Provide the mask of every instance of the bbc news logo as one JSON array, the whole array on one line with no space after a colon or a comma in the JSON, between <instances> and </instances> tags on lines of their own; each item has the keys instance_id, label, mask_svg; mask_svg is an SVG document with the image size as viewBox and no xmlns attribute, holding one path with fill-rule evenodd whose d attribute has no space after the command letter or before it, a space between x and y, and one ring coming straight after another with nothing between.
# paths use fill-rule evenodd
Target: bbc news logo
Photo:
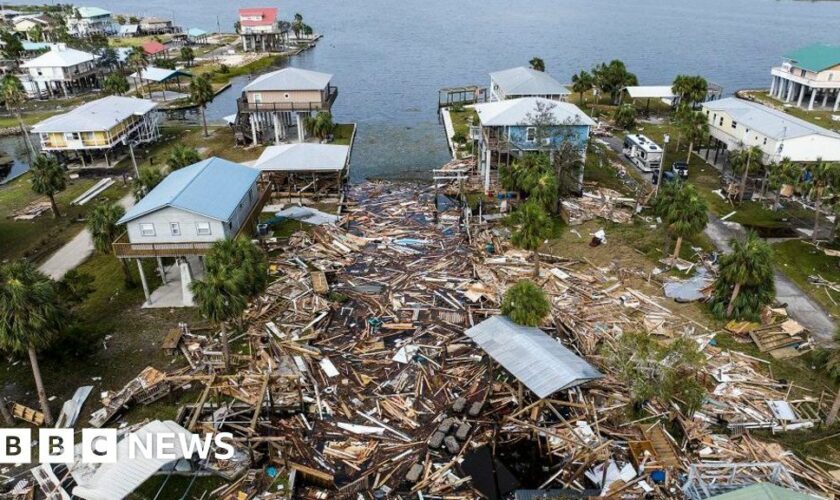
<instances>
[{"instance_id":1,"label":"bbc news logo","mask_svg":"<svg viewBox=\"0 0 840 500\"><path fill-rule=\"evenodd\" d=\"M186 433L165 432L145 433L128 433L120 444L117 429L104 429L86 428L81 430L81 441L77 443L74 429L38 429L38 464L70 464L76 462L75 445L81 444L81 463L101 464L141 458L146 459L169 459L173 460L197 455L199 459L207 459L212 453L214 458L221 460L231 459L234 455L233 434L225 432L201 435ZM11 464L32 463L32 431L28 429L6 429L0 429L0 464Z\"/></svg>"}]
</instances>

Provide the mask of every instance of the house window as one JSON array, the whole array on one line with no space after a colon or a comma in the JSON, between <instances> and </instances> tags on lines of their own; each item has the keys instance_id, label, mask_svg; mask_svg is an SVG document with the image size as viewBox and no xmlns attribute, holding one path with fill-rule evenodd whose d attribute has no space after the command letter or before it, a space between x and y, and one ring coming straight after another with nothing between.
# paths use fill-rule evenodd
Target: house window
<instances>
[{"instance_id":1,"label":"house window","mask_svg":"<svg viewBox=\"0 0 840 500\"><path fill-rule=\"evenodd\" d=\"M79 140L80 137L78 133L72 132L74 133L65 133L64 135L66 140L71 140L75 141Z\"/></svg>"},{"instance_id":2,"label":"house window","mask_svg":"<svg viewBox=\"0 0 840 500\"><path fill-rule=\"evenodd\" d=\"M141 236L148 237L152 237L156 235L155 231L154 224L150 223L140 223L139 226Z\"/></svg>"},{"instance_id":3,"label":"house window","mask_svg":"<svg viewBox=\"0 0 840 500\"><path fill-rule=\"evenodd\" d=\"M534 142L536 139L536 128L534 127L527 127L526 130L526 141L529 142Z\"/></svg>"},{"instance_id":4,"label":"house window","mask_svg":"<svg viewBox=\"0 0 840 500\"><path fill-rule=\"evenodd\" d=\"M262 97L261 93L254 93L253 96L254 103L259 104L263 103L262 102Z\"/></svg>"},{"instance_id":5,"label":"house window","mask_svg":"<svg viewBox=\"0 0 840 500\"><path fill-rule=\"evenodd\" d=\"M720 117L719 123L719 127L720 126L722 127L724 122L724 118L722 117Z\"/></svg>"},{"instance_id":6,"label":"house window","mask_svg":"<svg viewBox=\"0 0 840 500\"><path fill-rule=\"evenodd\" d=\"M211 235L211 228L210 223L206 222L197 222L196 225L196 229L197 235Z\"/></svg>"},{"instance_id":7,"label":"house window","mask_svg":"<svg viewBox=\"0 0 840 500\"><path fill-rule=\"evenodd\" d=\"M764 138L763 143L763 145L766 145L767 143L767 138Z\"/></svg>"},{"instance_id":8,"label":"house window","mask_svg":"<svg viewBox=\"0 0 840 500\"><path fill-rule=\"evenodd\" d=\"M733 120L731 123L731 127L732 129L736 129L737 127L737 122Z\"/></svg>"},{"instance_id":9,"label":"house window","mask_svg":"<svg viewBox=\"0 0 840 500\"><path fill-rule=\"evenodd\" d=\"M180 236L181 234L179 223L175 222L171 222L170 225L170 231L172 236Z\"/></svg>"}]
</instances>

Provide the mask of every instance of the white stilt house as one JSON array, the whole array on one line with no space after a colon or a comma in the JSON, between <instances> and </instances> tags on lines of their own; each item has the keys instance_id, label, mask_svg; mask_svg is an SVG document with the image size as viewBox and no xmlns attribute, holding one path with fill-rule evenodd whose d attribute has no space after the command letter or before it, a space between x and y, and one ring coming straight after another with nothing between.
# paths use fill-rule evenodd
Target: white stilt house
<instances>
[{"instance_id":1,"label":"white stilt house","mask_svg":"<svg viewBox=\"0 0 840 500\"><path fill-rule=\"evenodd\" d=\"M333 75L324 73L289 67L260 76L244 88L242 95L238 100L237 118L234 125L243 142L248 137L254 145L273 141L274 144L293 142L305 142L306 136L304 123L306 118L312 116L321 111L329 112L339 92L331 83ZM290 129L294 129L296 133L292 134Z\"/></svg>"},{"instance_id":2,"label":"white stilt house","mask_svg":"<svg viewBox=\"0 0 840 500\"><path fill-rule=\"evenodd\" d=\"M799 107L806 107L809 111L817 108L837 112L840 108L840 45L814 44L794 51L784 55L781 66L772 68L770 95L787 103L794 103Z\"/></svg>"}]
</instances>

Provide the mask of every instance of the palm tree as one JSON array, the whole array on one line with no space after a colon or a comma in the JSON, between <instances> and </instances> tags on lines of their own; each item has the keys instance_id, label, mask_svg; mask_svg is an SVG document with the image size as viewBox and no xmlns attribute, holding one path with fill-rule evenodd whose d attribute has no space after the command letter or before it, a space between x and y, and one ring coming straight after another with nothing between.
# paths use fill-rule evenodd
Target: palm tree
<instances>
[{"instance_id":1,"label":"palm tree","mask_svg":"<svg viewBox=\"0 0 840 500\"><path fill-rule=\"evenodd\" d=\"M818 353L817 359L823 366L823 372L840 384L840 348L836 347L830 349L821 349ZM840 411L840 385L838 385L838 389L831 407L826 419L826 425L830 427L834 424ZM840 332L835 332L835 346L840 346Z\"/></svg>"},{"instance_id":2,"label":"palm tree","mask_svg":"<svg viewBox=\"0 0 840 500\"><path fill-rule=\"evenodd\" d=\"M207 76L202 74L193 78L190 84L190 97L193 103L200 108L202 117L205 137L209 136L206 117L206 108L208 103L212 102L215 96L212 86Z\"/></svg>"},{"instance_id":3,"label":"palm tree","mask_svg":"<svg viewBox=\"0 0 840 500\"><path fill-rule=\"evenodd\" d=\"M31 142L30 136L26 129L21 113L21 107L26 99L26 94L22 83L18 77L12 74L6 74L0 81L0 86L7 111L13 112L18 120L19 127L22 135L24 136L30 161L33 161L34 147Z\"/></svg>"},{"instance_id":4,"label":"palm tree","mask_svg":"<svg viewBox=\"0 0 840 500\"><path fill-rule=\"evenodd\" d=\"M51 204L51 208L54 219L60 216L57 204L55 200L55 195L66 188L66 181L65 170L58 162L55 157L42 154L36 158L31 167L32 181L32 189L35 193L48 196Z\"/></svg>"},{"instance_id":5,"label":"palm tree","mask_svg":"<svg viewBox=\"0 0 840 500\"><path fill-rule=\"evenodd\" d=\"M836 191L840 185L840 164L831 162L825 162L819 157L815 166L810 170L812 177L812 192L814 196L815 206L815 215L812 238L812 242L816 243L818 236L818 232L821 212L822 198L827 191Z\"/></svg>"},{"instance_id":6,"label":"palm tree","mask_svg":"<svg viewBox=\"0 0 840 500\"><path fill-rule=\"evenodd\" d=\"M609 64L602 63L595 67L592 71L595 86L605 92L610 94L612 103L616 104L622 89L628 86L638 85L638 80L635 74L629 72L623 62L619 60L612 60Z\"/></svg>"},{"instance_id":7,"label":"palm tree","mask_svg":"<svg viewBox=\"0 0 840 500\"><path fill-rule=\"evenodd\" d=\"M23 45L20 39L11 32L5 30L0 33L0 39L3 43L2 53L5 58L12 61L16 69L24 53Z\"/></svg>"},{"instance_id":8,"label":"palm tree","mask_svg":"<svg viewBox=\"0 0 840 500\"><path fill-rule=\"evenodd\" d=\"M801 172L799 168L793 163L789 157L785 157L779 162L775 162L768 165L767 170L765 188L768 187L774 191L775 195L773 206L774 211L780 199L781 195L781 191L784 185L791 185L796 182Z\"/></svg>"},{"instance_id":9,"label":"palm tree","mask_svg":"<svg viewBox=\"0 0 840 500\"><path fill-rule=\"evenodd\" d=\"M754 232L750 231L744 241L733 239L731 243L732 251L720 258L719 275L715 284L716 292L719 287L723 293L729 293L728 304L726 308L725 317L731 317L735 309L736 301L744 288L749 287L755 291L769 297L771 301L774 294L772 251L769 245L758 237ZM750 301L754 313L761 310L763 299L757 302Z\"/></svg>"},{"instance_id":10,"label":"palm tree","mask_svg":"<svg viewBox=\"0 0 840 500\"><path fill-rule=\"evenodd\" d=\"M223 240L215 242L205 258L206 272L204 279L192 283L191 287L200 313L220 325L226 371L230 371L230 351L227 326L230 321L240 318L246 307L248 298L255 296L264 290L268 279L265 258L261 251L249 241L243 240Z\"/></svg>"},{"instance_id":11,"label":"palm tree","mask_svg":"<svg viewBox=\"0 0 840 500\"><path fill-rule=\"evenodd\" d=\"M581 107L584 103L584 93L590 91L594 85L594 78L590 73L582 69L579 73L572 76L572 91L579 93L580 103Z\"/></svg>"},{"instance_id":12,"label":"palm tree","mask_svg":"<svg viewBox=\"0 0 840 500\"><path fill-rule=\"evenodd\" d=\"M540 276L540 262L538 250L547 236L549 228L549 218L542 206L535 200L529 200L510 215L510 220L516 227L512 235L512 241L514 245L533 253L534 263L534 277Z\"/></svg>"},{"instance_id":13,"label":"palm tree","mask_svg":"<svg viewBox=\"0 0 840 500\"><path fill-rule=\"evenodd\" d=\"M705 228L708 220L706 204L692 184L676 182L675 187L676 193L671 199L670 205L665 212L664 219L677 238L672 258L678 259L683 238L690 237L699 233Z\"/></svg>"},{"instance_id":14,"label":"palm tree","mask_svg":"<svg viewBox=\"0 0 840 500\"><path fill-rule=\"evenodd\" d=\"M545 70L545 65L544 60L538 57L533 57L529 62L531 69L533 69L537 71L544 72Z\"/></svg>"},{"instance_id":15,"label":"palm tree","mask_svg":"<svg viewBox=\"0 0 840 500\"><path fill-rule=\"evenodd\" d=\"M133 193L136 201L139 201L156 186L163 180L164 176L158 169L149 167L140 168L138 177L134 179L133 186Z\"/></svg>"},{"instance_id":16,"label":"palm tree","mask_svg":"<svg viewBox=\"0 0 840 500\"><path fill-rule=\"evenodd\" d=\"M689 165L693 151L694 145L701 142L709 133L709 125L706 117L701 111L689 111L682 119L680 125L683 135L689 144L686 162Z\"/></svg>"},{"instance_id":17,"label":"palm tree","mask_svg":"<svg viewBox=\"0 0 840 500\"><path fill-rule=\"evenodd\" d=\"M673 82L672 87L672 93L679 97L680 103L692 108L699 102L705 100L708 92L708 82L701 76L678 75Z\"/></svg>"},{"instance_id":18,"label":"palm tree","mask_svg":"<svg viewBox=\"0 0 840 500\"><path fill-rule=\"evenodd\" d=\"M87 218L86 225L91 234L94 244L95 249L102 253L107 253L110 249L112 244L119 235L120 229L116 222L125 214L125 210L122 206L115 203L105 203L97 206L88 214Z\"/></svg>"},{"instance_id":19,"label":"palm tree","mask_svg":"<svg viewBox=\"0 0 840 500\"><path fill-rule=\"evenodd\" d=\"M616 108L613 118L616 126L626 130L632 129L635 125L636 117L636 108L631 104L624 104Z\"/></svg>"},{"instance_id":20,"label":"palm tree","mask_svg":"<svg viewBox=\"0 0 840 500\"><path fill-rule=\"evenodd\" d=\"M167 164L171 172L201 161L201 158L197 150L193 148L179 144L171 151L167 161Z\"/></svg>"},{"instance_id":21,"label":"palm tree","mask_svg":"<svg viewBox=\"0 0 840 500\"><path fill-rule=\"evenodd\" d=\"M40 42L44 41L43 38L44 32L43 34L43 29L40 24L35 24L27 33L27 38L32 41L36 42Z\"/></svg>"},{"instance_id":22,"label":"palm tree","mask_svg":"<svg viewBox=\"0 0 840 500\"><path fill-rule=\"evenodd\" d=\"M147 55L143 49L139 47L135 47L128 56L125 63L134 71L137 76L134 77L135 83L135 87L140 98L143 97L142 90L142 73L149 65L149 60Z\"/></svg>"},{"instance_id":23,"label":"palm tree","mask_svg":"<svg viewBox=\"0 0 840 500\"><path fill-rule=\"evenodd\" d=\"M324 140L332 133L335 128L331 113L324 111L319 111L315 117L305 117L304 126L309 134L317 137L322 140Z\"/></svg>"},{"instance_id":24,"label":"palm tree","mask_svg":"<svg viewBox=\"0 0 840 500\"><path fill-rule=\"evenodd\" d=\"M293 31L295 35L295 38L299 38L300 34L303 30L304 23L303 22L303 16L299 13L294 14L294 19L291 25Z\"/></svg>"},{"instance_id":25,"label":"palm tree","mask_svg":"<svg viewBox=\"0 0 840 500\"><path fill-rule=\"evenodd\" d=\"M37 356L38 350L48 347L54 338L63 330L69 319L69 312L60 299L54 282L42 273L29 261L18 260L0 266L0 347L7 351L17 354L27 353L30 361L39 401L46 425L52 425L53 421L45 391Z\"/></svg>"},{"instance_id":26,"label":"palm tree","mask_svg":"<svg viewBox=\"0 0 840 500\"><path fill-rule=\"evenodd\" d=\"M188 67L192 66L195 56L194 52L192 48L187 46L185 46L180 49L180 55L182 60L186 63Z\"/></svg>"},{"instance_id":27,"label":"palm tree","mask_svg":"<svg viewBox=\"0 0 840 500\"><path fill-rule=\"evenodd\" d=\"M110 95L122 95L130 89L129 83L125 75L117 71L110 74L105 80L103 86L103 90Z\"/></svg>"},{"instance_id":28,"label":"palm tree","mask_svg":"<svg viewBox=\"0 0 840 500\"><path fill-rule=\"evenodd\" d=\"M551 307L544 290L531 281L527 280L522 280L512 286L505 292L501 306L501 311L503 315L507 316L516 323L522 325L535 327L540 325L544 318L550 313Z\"/></svg>"},{"instance_id":29,"label":"palm tree","mask_svg":"<svg viewBox=\"0 0 840 500\"><path fill-rule=\"evenodd\" d=\"M739 189L739 203L743 201L743 197L746 190L746 185L751 166L753 160L760 162L763 153L759 146L753 146L742 150L733 158L733 167L743 171Z\"/></svg>"}]
</instances>

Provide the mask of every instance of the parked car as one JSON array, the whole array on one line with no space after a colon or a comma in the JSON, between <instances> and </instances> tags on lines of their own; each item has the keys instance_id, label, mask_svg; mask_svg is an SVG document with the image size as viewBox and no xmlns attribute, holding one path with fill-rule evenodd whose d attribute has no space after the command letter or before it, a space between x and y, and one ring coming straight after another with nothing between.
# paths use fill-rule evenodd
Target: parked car
<instances>
[{"instance_id":1,"label":"parked car","mask_svg":"<svg viewBox=\"0 0 840 500\"><path fill-rule=\"evenodd\" d=\"M674 161L671 169L674 174L679 176L682 180L688 178L688 166L687 162L683 161Z\"/></svg>"},{"instance_id":2,"label":"parked car","mask_svg":"<svg viewBox=\"0 0 840 500\"><path fill-rule=\"evenodd\" d=\"M665 170L667 171L663 171L663 178L665 183L673 182L678 180L678 176L674 172ZM659 171L654 171L652 175L652 182L654 185L658 184Z\"/></svg>"}]
</instances>

